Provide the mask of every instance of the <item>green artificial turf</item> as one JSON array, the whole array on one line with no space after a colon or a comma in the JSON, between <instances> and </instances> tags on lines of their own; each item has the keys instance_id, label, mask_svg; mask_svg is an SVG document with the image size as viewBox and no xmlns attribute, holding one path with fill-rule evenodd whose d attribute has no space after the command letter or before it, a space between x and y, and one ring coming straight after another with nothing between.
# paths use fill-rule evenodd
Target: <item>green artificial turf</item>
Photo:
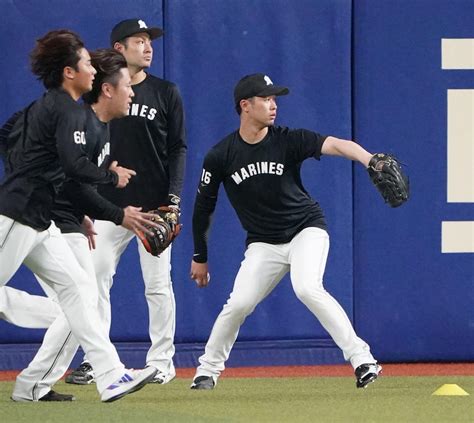
<instances>
[{"instance_id":1,"label":"green artificial turf","mask_svg":"<svg viewBox=\"0 0 474 423\"><path fill-rule=\"evenodd\" d=\"M76 394L77 400L72 403L14 403L9 399L14 382L0 382L0 418L2 422L59 422L63 423L86 422L234 422L394 422L430 423L435 422L474 422L474 376L445 376L441 377L383 377L365 389L356 389L354 379L343 377L287 378L221 378L213 391L195 391L189 389L190 379L177 379L166 385L148 385L144 389L117 402L106 404L100 402L95 386L77 386L58 383L55 388L59 392ZM432 396L433 392L443 384L456 384L468 392L470 396Z\"/></svg>"}]
</instances>

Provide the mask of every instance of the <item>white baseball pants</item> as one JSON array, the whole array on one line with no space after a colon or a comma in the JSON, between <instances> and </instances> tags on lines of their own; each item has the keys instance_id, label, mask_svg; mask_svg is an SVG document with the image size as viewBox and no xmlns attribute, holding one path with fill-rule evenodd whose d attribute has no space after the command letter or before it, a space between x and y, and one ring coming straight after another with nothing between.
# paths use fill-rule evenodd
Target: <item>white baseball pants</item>
<instances>
[{"instance_id":1,"label":"white baseball pants","mask_svg":"<svg viewBox=\"0 0 474 423\"><path fill-rule=\"evenodd\" d=\"M172 359L175 351L174 343L175 327L175 300L171 278L171 245L158 257L154 257L146 251L139 239L137 239L138 249L142 274L145 286L145 294L148 306L149 318L149 333L151 341L151 345L146 358L146 365L155 367L161 372L168 374L175 371ZM110 332L111 316L110 291L120 258L129 243L136 236L133 232L107 221L101 221L97 220L94 225L97 233L96 249L92 253L99 290L99 311Z\"/></svg>"},{"instance_id":2,"label":"white baseball pants","mask_svg":"<svg viewBox=\"0 0 474 423\"><path fill-rule=\"evenodd\" d=\"M36 329L37 328L47 328L51 325L61 312L61 309L57 302L45 296L33 295L23 291L3 285L0 289L0 318L12 324L20 327Z\"/></svg>"},{"instance_id":3,"label":"white baseball pants","mask_svg":"<svg viewBox=\"0 0 474 423\"><path fill-rule=\"evenodd\" d=\"M55 292L72 331L88 355L97 375L97 388L100 393L124 374L124 368L114 347L103 329L97 309L94 305L88 290L93 288L96 283L81 267L58 228L52 223L47 230L40 232L0 214L0 286L5 285L23 263L33 272L44 280ZM55 326L56 321L51 326L48 332ZM37 399L42 395L38 394Z\"/></svg>"},{"instance_id":4,"label":"white baseball pants","mask_svg":"<svg viewBox=\"0 0 474 423\"><path fill-rule=\"evenodd\" d=\"M329 247L329 237L326 231L314 227L305 229L295 236L290 243L275 245L259 242L250 244L246 251L245 256L235 280L233 290L217 319L214 325L204 353L199 359L200 365L197 369L196 376L211 376L217 378L224 369L224 365L237 338L241 326L245 319L266 296L270 294L286 273L290 272L291 282L296 295L311 311L343 352L345 359L350 361L354 369L361 364L375 362L368 345L357 336L345 312L338 303L323 287L323 278Z\"/></svg>"},{"instance_id":5,"label":"white baseball pants","mask_svg":"<svg viewBox=\"0 0 474 423\"><path fill-rule=\"evenodd\" d=\"M16 380L13 396L28 399L33 401L45 395L51 388L67 371L77 351L79 344L72 333L65 315L61 313L46 333L42 345L28 367L19 374ZM62 235L68 244L79 264L86 272L88 276L88 285L82 287L87 296L87 300L90 306L97 308L98 296L95 274L87 239L82 233L69 233ZM52 298L56 298L55 293L49 287L49 282L36 276L40 284L48 295ZM102 330L105 332L105 325Z\"/></svg>"}]
</instances>

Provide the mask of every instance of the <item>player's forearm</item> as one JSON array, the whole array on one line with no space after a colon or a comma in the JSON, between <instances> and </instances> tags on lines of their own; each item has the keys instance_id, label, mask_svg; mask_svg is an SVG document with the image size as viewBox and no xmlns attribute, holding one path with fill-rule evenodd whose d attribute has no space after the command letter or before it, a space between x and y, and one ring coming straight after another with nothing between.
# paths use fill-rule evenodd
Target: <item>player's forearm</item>
<instances>
[{"instance_id":1,"label":"player's forearm","mask_svg":"<svg viewBox=\"0 0 474 423\"><path fill-rule=\"evenodd\" d=\"M169 189L169 194L173 194L180 197L184 181L185 168L186 162L186 148L182 147L177 151L170 154L169 161L169 176L170 180Z\"/></svg>"},{"instance_id":2,"label":"player's forearm","mask_svg":"<svg viewBox=\"0 0 474 423\"><path fill-rule=\"evenodd\" d=\"M206 263L208 259L208 253L207 242L213 214L215 207L216 199L210 198L198 193L195 201L193 217L193 229L194 249L193 260L197 263Z\"/></svg>"},{"instance_id":3,"label":"player's forearm","mask_svg":"<svg viewBox=\"0 0 474 423\"><path fill-rule=\"evenodd\" d=\"M344 157L350 160L357 161L361 163L364 167L368 167L368 164L372 156L372 154L367 151L361 146L353 141L340 139L335 137L329 136L325 141L322 148L322 153L326 155L332 155Z\"/></svg>"},{"instance_id":4,"label":"player's forearm","mask_svg":"<svg viewBox=\"0 0 474 423\"><path fill-rule=\"evenodd\" d=\"M109 201L100 195L94 187L88 184L82 184L73 180L68 180L65 184L63 189L70 201L76 209L94 219L110 221L119 226L122 222L124 217L124 210Z\"/></svg>"},{"instance_id":5,"label":"player's forearm","mask_svg":"<svg viewBox=\"0 0 474 423\"><path fill-rule=\"evenodd\" d=\"M169 193L180 196L184 181L184 175L186 160L186 154L187 148L184 110L181 97L177 86L173 85L170 88L168 101L169 109L167 113L168 117L167 151L169 167L169 172L170 184Z\"/></svg>"},{"instance_id":6,"label":"player's forearm","mask_svg":"<svg viewBox=\"0 0 474 423\"><path fill-rule=\"evenodd\" d=\"M100 168L90 161L86 154L81 151L75 145L70 148L58 148L61 164L66 175L71 178L85 183L98 184L110 184L115 186L118 181L118 177L116 173L105 169Z\"/></svg>"}]
</instances>

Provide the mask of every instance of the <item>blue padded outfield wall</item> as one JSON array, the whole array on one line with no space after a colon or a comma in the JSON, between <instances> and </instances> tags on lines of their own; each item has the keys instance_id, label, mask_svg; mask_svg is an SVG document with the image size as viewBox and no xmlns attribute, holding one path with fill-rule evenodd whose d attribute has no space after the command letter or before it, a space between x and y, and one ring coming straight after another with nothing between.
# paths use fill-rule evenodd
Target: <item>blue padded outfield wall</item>
<instances>
[{"instance_id":1,"label":"blue padded outfield wall","mask_svg":"<svg viewBox=\"0 0 474 423\"><path fill-rule=\"evenodd\" d=\"M275 83L290 86L290 96L280 98L278 124L309 129L357 141L371 151L391 151L400 157L411 177L412 198L403 208L391 209L384 204L361 166L342 159L323 157L321 161L308 161L303 167L303 180L309 192L323 205L329 225L331 246L324 284L345 308L357 331L370 345L379 361L468 361L474 359L474 252L442 252L442 221L474 222L474 200L448 202L447 188L448 180L447 102L448 90L474 90L474 70L442 69L442 39L474 39L474 2L470 0L140 0L116 2L112 0L0 0L1 91L0 122L41 94L42 88L29 71L28 56L36 38L51 29L67 27L80 33L90 50L108 45L109 31L117 21L134 16L165 29L165 37L155 42L154 61L151 72L177 83L184 99L189 147L186 180L183 196L183 231L173 247L173 279L177 305L176 366L192 368L230 291L244 251L244 234L222 189L210 237L211 285L198 290L188 276L192 254L191 219L194 197L204 155L218 141L238 126L238 117L233 109L232 92L236 81L246 73L266 72ZM342 354L316 320L296 298L286 278L244 323L228 364L232 366L337 363L343 362ZM127 366L142 367L149 340L146 308L136 246L133 242L121 260L112 291L113 317L111 336ZM0 321L0 368L22 368L31 358L45 331L21 329ZM41 292L29 270L21 269L9 284L35 294ZM467 165L464 183L474 191L474 175ZM473 158L474 135L471 131L471 144L465 155ZM469 243L474 251L474 232ZM466 132L473 129L466 121Z\"/></svg>"}]
</instances>

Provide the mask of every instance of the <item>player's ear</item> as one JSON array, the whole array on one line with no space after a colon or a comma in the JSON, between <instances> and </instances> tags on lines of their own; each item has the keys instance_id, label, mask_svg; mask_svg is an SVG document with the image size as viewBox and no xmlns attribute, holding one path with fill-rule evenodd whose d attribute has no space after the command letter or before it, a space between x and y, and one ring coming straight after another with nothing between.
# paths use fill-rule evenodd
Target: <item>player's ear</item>
<instances>
[{"instance_id":1,"label":"player's ear","mask_svg":"<svg viewBox=\"0 0 474 423\"><path fill-rule=\"evenodd\" d=\"M72 80L74 79L76 74L76 70L73 68L69 66L66 66L63 70L63 79L66 80Z\"/></svg>"},{"instance_id":2,"label":"player's ear","mask_svg":"<svg viewBox=\"0 0 474 423\"><path fill-rule=\"evenodd\" d=\"M114 46L112 47L116 50L122 53L123 53L123 52L125 48L123 44L119 42L115 42Z\"/></svg>"},{"instance_id":3,"label":"player's ear","mask_svg":"<svg viewBox=\"0 0 474 423\"><path fill-rule=\"evenodd\" d=\"M243 99L240 101L240 105L242 112L248 112L249 107L250 103L249 99Z\"/></svg>"},{"instance_id":4,"label":"player's ear","mask_svg":"<svg viewBox=\"0 0 474 423\"><path fill-rule=\"evenodd\" d=\"M112 85L106 82L102 84L101 89L102 94L107 98L112 98Z\"/></svg>"}]
</instances>

